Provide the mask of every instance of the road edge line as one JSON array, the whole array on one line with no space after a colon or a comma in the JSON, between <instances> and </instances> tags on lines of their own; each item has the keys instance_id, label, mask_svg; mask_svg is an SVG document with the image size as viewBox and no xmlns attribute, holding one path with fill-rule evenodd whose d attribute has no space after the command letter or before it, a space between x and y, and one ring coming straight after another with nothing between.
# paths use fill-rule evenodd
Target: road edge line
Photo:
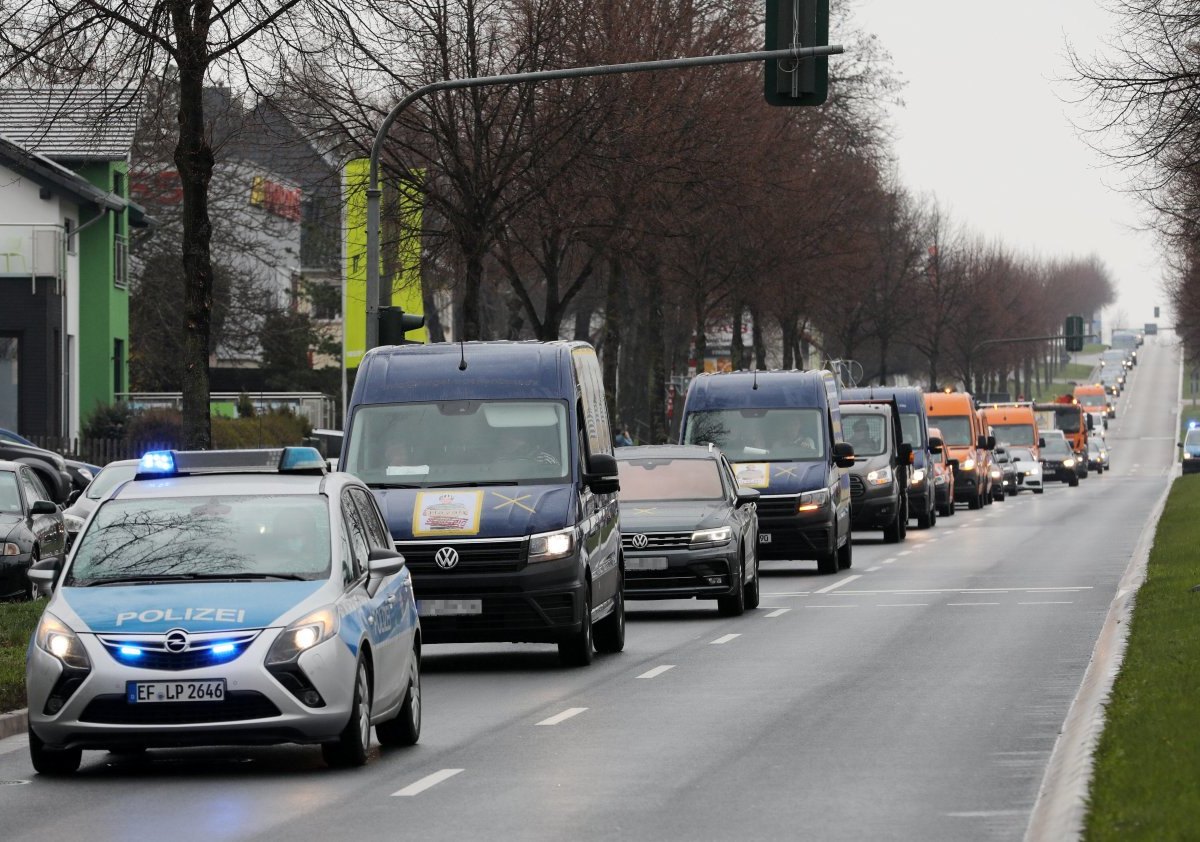
<instances>
[{"instance_id":1,"label":"road edge line","mask_svg":"<svg viewBox=\"0 0 1200 842\"><path fill-rule=\"evenodd\" d=\"M1025 842L1052 842L1082 838L1087 801L1094 770L1094 753L1105 724L1105 708L1125 654L1136 594L1143 582L1159 520L1178 471L1174 461L1163 489L1139 538L1107 613L1079 690L1073 700L1052 751L1024 837ZM1179 356L1179 390L1177 394L1177 415L1174 435L1178 434L1182 410L1183 358Z\"/></svg>"},{"instance_id":2,"label":"road edge line","mask_svg":"<svg viewBox=\"0 0 1200 842\"><path fill-rule=\"evenodd\" d=\"M26 733L28 726L28 712L26 708L8 713L0 714L0 739L4 739Z\"/></svg>"}]
</instances>

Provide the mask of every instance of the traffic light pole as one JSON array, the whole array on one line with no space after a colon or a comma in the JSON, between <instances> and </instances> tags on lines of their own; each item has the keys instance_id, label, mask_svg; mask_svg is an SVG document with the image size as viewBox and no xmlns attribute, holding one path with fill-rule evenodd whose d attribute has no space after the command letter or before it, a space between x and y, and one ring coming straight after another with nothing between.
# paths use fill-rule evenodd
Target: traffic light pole
<instances>
[{"instance_id":1,"label":"traffic light pole","mask_svg":"<svg viewBox=\"0 0 1200 842\"><path fill-rule=\"evenodd\" d=\"M377 347L379 343L379 308L390 306L392 290L383 288L380 282L380 202L382 193L379 183L379 162L387 134L400 115L411 105L426 96L440 91L486 87L507 86L557 80L767 61L793 60L843 54L844 48L840 45L796 48L636 62L446 80L428 84L414 90L392 108L377 131L371 150L367 191L367 290L366 349Z\"/></svg>"}]
</instances>

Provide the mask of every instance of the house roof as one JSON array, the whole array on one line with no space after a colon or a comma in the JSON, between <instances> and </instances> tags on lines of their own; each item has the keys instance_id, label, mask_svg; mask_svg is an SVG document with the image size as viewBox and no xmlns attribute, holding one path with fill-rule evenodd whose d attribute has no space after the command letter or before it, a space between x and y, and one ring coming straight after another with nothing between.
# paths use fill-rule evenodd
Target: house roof
<instances>
[{"instance_id":1,"label":"house roof","mask_svg":"<svg viewBox=\"0 0 1200 842\"><path fill-rule=\"evenodd\" d=\"M78 174L40 154L31 151L0 133L0 163L22 174L42 186L65 193L82 204L115 211L123 210L128 205L124 199L115 194L96 187Z\"/></svg>"},{"instance_id":2,"label":"house roof","mask_svg":"<svg viewBox=\"0 0 1200 842\"><path fill-rule=\"evenodd\" d=\"M130 152L139 115L141 99L138 90L75 85L38 88L0 88L0 134L28 149L50 158L71 161L98 160L124 160Z\"/></svg>"}]
</instances>

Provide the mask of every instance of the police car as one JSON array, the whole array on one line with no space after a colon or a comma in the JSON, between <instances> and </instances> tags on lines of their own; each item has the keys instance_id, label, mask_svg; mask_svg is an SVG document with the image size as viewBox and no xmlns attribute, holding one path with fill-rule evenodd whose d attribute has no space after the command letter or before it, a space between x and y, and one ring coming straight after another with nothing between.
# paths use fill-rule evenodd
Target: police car
<instances>
[{"instance_id":1,"label":"police car","mask_svg":"<svg viewBox=\"0 0 1200 842\"><path fill-rule=\"evenodd\" d=\"M136 477L122 484L93 512L61 571L43 571L59 582L30 643L27 665L30 752L35 769L42 774L69 774L79 767L83 749L130 750L172 746L319 743L330 766L366 763L372 725L382 746L413 745L420 735L420 630L409 574L367 486L346 473L327 473L325 460L312 447L253 451L153 452L142 457Z\"/></svg>"}]
</instances>

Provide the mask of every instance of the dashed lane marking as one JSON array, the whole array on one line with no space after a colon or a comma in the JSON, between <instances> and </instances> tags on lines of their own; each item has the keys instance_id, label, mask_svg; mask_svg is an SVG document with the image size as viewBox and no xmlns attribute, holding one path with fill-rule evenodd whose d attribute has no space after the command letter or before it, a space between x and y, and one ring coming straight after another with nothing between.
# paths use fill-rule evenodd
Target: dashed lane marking
<instances>
[{"instance_id":1,"label":"dashed lane marking","mask_svg":"<svg viewBox=\"0 0 1200 842\"><path fill-rule=\"evenodd\" d=\"M869 568L867 568L866 572L874 572L879 570L883 568L882 567L877 565Z\"/></svg>"},{"instance_id":2,"label":"dashed lane marking","mask_svg":"<svg viewBox=\"0 0 1200 842\"><path fill-rule=\"evenodd\" d=\"M786 613L792 609L786 608L781 608L773 611L765 615L768 618L772 618L781 616Z\"/></svg>"},{"instance_id":3,"label":"dashed lane marking","mask_svg":"<svg viewBox=\"0 0 1200 842\"><path fill-rule=\"evenodd\" d=\"M762 594L762 596L767 597L790 596L809 595L812 593L807 591L805 592L767 592Z\"/></svg>"},{"instance_id":4,"label":"dashed lane marking","mask_svg":"<svg viewBox=\"0 0 1200 842\"><path fill-rule=\"evenodd\" d=\"M652 679L674 668L675 665L660 665L649 670L638 676L639 679Z\"/></svg>"},{"instance_id":5,"label":"dashed lane marking","mask_svg":"<svg viewBox=\"0 0 1200 842\"><path fill-rule=\"evenodd\" d=\"M539 726L555 726L586 711L589 708L583 707L569 708L555 715L536 723Z\"/></svg>"},{"instance_id":6,"label":"dashed lane marking","mask_svg":"<svg viewBox=\"0 0 1200 842\"><path fill-rule=\"evenodd\" d=\"M741 636L739 633L730 633L722 636L710 642L710 645L719 645L727 643Z\"/></svg>"},{"instance_id":7,"label":"dashed lane marking","mask_svg":"<svg viewBox=\"0 0 1200 842\"><path fill-rule=\"evenodd\" d=\"M990 602L969 602L967 603L946 603L947 606L995 606L1000 605L1000 603Z\"/></svg>"},{"instance_id":8,"label":"dashed lane marking","mask_svg":"<svg viewBox=\"0 0 1200 842\"><path fill-rule=\"evenodd\" d=\"M393 793L392 797L409 797L418 795L434 786L451 778L464 771L464 769L458 768L451 769L447 768L431 774Z\"/></svg>"},{"instance_id":9,"label":"dashed lane marking","mask_svg":"<svg viewBox=\"0 0 1200 842\"><path fill-rule=\"evenodd\" d=\"M909 555L913 551L909 550L905 550L898 553L897 552L897 557L903 557Z\"/></svg>"},{"instance_id":10,"label":"dashed lane marking","mask_svg":"<svg viewBox=\"0 0 1200 842\"><path fill-rule=\"evenodd\" d=\"M856 605L844 605L846 604L838 605L835 604L819 605L812 604L805 606L806 608L825 609L852 608L859 607Z\"/></svg>"},{"instance_id":11,"label":"dashed lane marking","mask_svg":"<svg viewBox=\"0 0 1200 842\"><path fill-rule=\"evenodd\" d=\"M1071 601L1030 601L1026 602L1019 602L1018 605L1069 605L1074 603Z\"/></svg>"},{"instance_id":12,"label":"dashed lane marking","mask_svg":"<svg viewBox=\"0 0 1200 842\"><path fill-rule=\"evenodd\" d=\"M929 605L929 603L894 603L890 604L877 604L876 607L924 607Z\"/></svg>"},{"instance_id":13,"label":"dashed lane marking","mask_svg":"<svg viewBox=\"0 0 1200 842\"><path fill-rule=\"evenodd\" d=\"M814 592L816 594L824 594L832 591L860 578L861 578L861 574L855 574L846 577Z\"/></svg>"}]
</instances>

